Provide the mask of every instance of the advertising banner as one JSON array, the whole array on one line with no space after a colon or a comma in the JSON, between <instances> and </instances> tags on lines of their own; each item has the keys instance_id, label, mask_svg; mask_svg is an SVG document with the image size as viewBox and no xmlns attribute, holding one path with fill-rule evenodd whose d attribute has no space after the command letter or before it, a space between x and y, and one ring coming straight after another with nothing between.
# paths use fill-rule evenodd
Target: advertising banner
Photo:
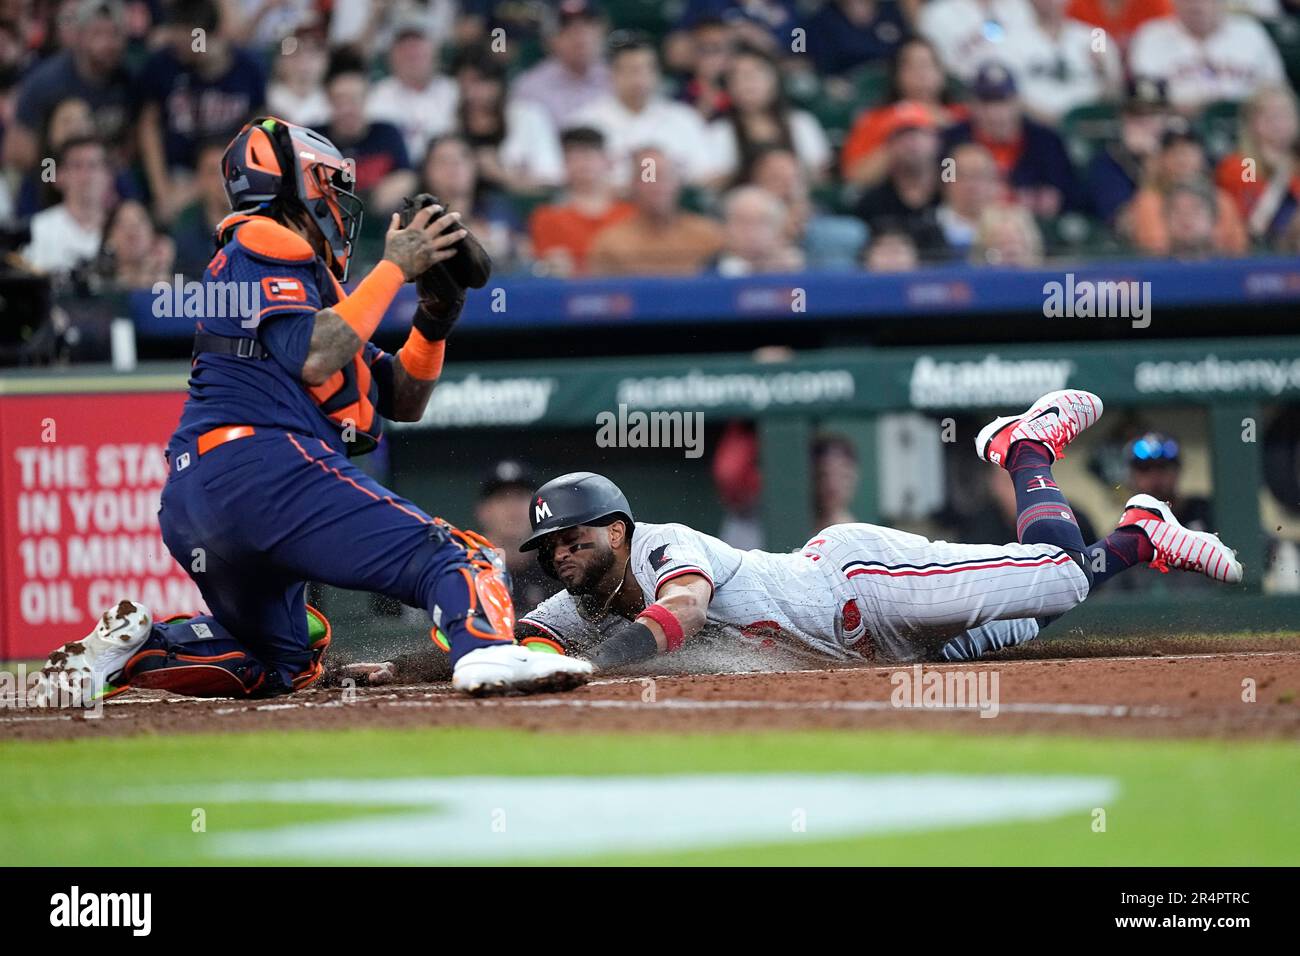
<instances>
[{"instance_id":1,"label":"advertising banner","mask_svg":"<svg viewBox=\"0 0 1300 956\"><path fill-rule=\"evenodd\" d=\"M180 415L183 393L0 395L0 487L4 513L0 523L0 659L40 658L60 643L84 638L96 617L123 596L138 599L159 616L202 608L198 590L163 546L157 522L158 499L168 472L162 450Z\"/></svg>"}]
</instances>

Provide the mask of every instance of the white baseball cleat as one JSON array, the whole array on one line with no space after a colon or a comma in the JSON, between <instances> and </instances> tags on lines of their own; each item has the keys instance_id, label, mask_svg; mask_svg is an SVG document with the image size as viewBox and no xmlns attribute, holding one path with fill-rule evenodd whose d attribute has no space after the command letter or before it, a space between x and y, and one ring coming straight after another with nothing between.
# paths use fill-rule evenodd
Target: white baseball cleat
<instances>
[{"instance_id":1,"label":"white baseball cleat","mask_svg":"<svg viewBox=\"0 0 1300 956\"><path fill-rule=\"evenodd\" d=\"M1145 533L1156 553L1150 565L1166 574L1170 568L1201 573L1214 580L1236 585L1243 579L1243 569L1233 550L1223 543L1216 534L1189 530L1179 523L1168 504L1146 494L1138 494L1129 499L1116 528L1137 527Z\"/></svg>"},{"instance_id":2,"label":"white baseball cleat","mask_svg":"<svg viewBox=\"0 0 1300 956\"><path fill-rule=\"evenodd\" d=\"M458 660L453 670L452 687L473 696L503 695L567 691L586 683L594 671L590 663L563 655L533 651L517 644L496 644L470 651Z\"/></svg>"},{"instance_id":3,"label":"white baseball cleat","mask_svg":"<svg viewBox=\"0 0 1300 956\"><path fill-rule=\"evenodd\" d=\"M50 654L38 680L36 692L37 706L59 706L82 707L92 704L96 699L109 697L127 688L114 686L112 681L123 669L129 660L150 636L153 622L149 610L141 603L124 600L103 614L90 634L80 641L67 643Z\"/></svg>"},{"instance_id":4,"label":"white baseball cleat","mask_svg":"<svg viewBox=\"0 0 1300 956\"><path fill-rule=\"evenodd\" d=\"M1103 413L1103 401L1093 393L1080 390L1062 390L1045 394L1021 415L997 418L984 427L975 440L977 452L983 460L1006 467L1007 452L1013 443L1023 440L1036 441L1046 446L1054 460L1064 457L1063 449L1085 429L1096 423Z\"/></svg>"}]
</instances>

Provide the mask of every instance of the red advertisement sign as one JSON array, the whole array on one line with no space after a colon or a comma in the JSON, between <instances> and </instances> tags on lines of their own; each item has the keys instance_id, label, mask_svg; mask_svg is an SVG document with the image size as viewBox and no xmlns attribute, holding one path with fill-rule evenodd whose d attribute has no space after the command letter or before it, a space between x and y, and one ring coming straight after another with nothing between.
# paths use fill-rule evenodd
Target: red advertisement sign
<instances>
[{"instance_id":1,"label":"red advertisement sign","mask_svg":"<svg viewBox=\"0 0 1300 956\"><path fill-rule=\"evenodd\" d=\"M183 393L0 396L0 488L3 512L0 528L0 659L40 658L58 644L85 637L98 613L127 596L148 605L157 617L203 608L198 590L163 546L157 522L158 500L168 472L162 451L179 418Z\"/></svg>"}]
</instances>

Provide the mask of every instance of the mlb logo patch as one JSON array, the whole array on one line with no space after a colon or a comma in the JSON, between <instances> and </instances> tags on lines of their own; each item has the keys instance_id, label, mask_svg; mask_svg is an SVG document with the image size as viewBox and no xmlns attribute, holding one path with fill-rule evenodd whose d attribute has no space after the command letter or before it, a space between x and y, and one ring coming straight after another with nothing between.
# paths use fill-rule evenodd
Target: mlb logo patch
<instances>
[{"instance_id":1,"label":"mlb logo patch","mask_svg":"<svg viewBox=\"0 0 1300 956\"><path fill-rule=\"evenodd\" d=\"M191 461L191 457L189 452L185 452L178 456L176 463L176 470L178 471L183 470L189 466Z\"/></svg>"},{"instance_id":2,"label":"mlb logo patch","mask_svg":"<svg viewBox=\"0 0 1300 956\"><path fill-rule=\"evenodd\" d=\"M301 280L289 277L264 277L261 284L264 296L268 301L279 302L305 302L307 297L305 285Z\"/></svg>"}]
</instances>

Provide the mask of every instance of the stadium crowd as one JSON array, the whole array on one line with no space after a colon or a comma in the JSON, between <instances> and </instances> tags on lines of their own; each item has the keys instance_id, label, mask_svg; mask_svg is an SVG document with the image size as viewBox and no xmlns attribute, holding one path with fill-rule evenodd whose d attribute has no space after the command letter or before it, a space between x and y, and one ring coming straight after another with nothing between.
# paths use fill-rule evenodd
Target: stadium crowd
<instances>
[{"instance_id":1,"label":"stadium crowd","mask_svg":"<svg viewBox=\"0 0 1300 956\"><path fill-rule=\"evenodd\" d=\"M1293 0L631 0L537 2L455 0L0 0L0 229L24 268L101 287L136 288L179 273L197 277L212 254L211 229L226 211L219 157L230 136L251 116L267 113L319 128L355 161L355 184L368 209L358 259L377 259L388 212L418 188L433 192L464 213L503 271L555 276L716 273L730 276L804 269L909 270L930 262L1030 267L1050 258L1140 254L1189 258L1300 251L1300 125L1293 85L1300 70L1300 33Z\"/></svg>"}]
</instances>

